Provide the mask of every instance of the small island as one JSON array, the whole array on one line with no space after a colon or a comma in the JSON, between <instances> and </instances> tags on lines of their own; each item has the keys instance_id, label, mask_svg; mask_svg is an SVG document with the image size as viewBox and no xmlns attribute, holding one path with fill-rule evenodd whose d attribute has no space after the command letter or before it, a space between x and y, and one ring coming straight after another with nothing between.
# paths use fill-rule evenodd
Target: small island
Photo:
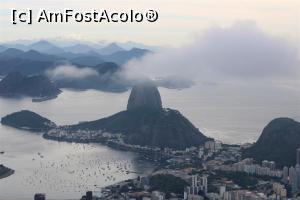
<instances>
[{"instance_id":1,"label":"small island","mask_svg":"<svg viewBox=\"0 0 300 200\"><path fill-rule=\"evenodd\" d=\"M0 165L0 179L5 178L13 174L14 172L15 171L1 164Z\"/></svg>"},{"instance_id":2,"label":"small island","mask_svg":"<svg viewBox=\"0 0 300 200\"><path fill-rule=\"evenodd\" d=\"M5 125L24 130L33 131L44 131L49 130L56 127L56 124L53 122L33 112L27 110L23 110L18 112L10 114L2 118L1 121L2 124Z\"/></svg>"}]
</instances>

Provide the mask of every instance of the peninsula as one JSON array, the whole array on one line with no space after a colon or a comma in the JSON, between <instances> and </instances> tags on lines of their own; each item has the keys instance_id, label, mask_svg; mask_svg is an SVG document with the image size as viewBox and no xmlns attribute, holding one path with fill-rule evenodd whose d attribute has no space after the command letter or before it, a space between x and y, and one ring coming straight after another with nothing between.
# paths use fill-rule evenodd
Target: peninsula
<instances>
[{"instance_id":1,"label":"peninsula","mask_svg":"<svg viewBox=\"0 0 300 200\"><path fill-rule=\"evenodd\" d=\"M2 118L2 124L8 125L18 128L25 127L28 129L38 129L45 132L43 136L48 139L63 141L78 142L99 142L109 144L112 146L135 146L157 148L168 148L182 150L193 146L196 147L203 144L207 141L212 140L204 135L186 118L182 115L179 111L167 108L163 108L160 94L156 86L150 81L144 81L133 87L127 105L127 110L120 112L108 117L93 121L78 123L79 124L60 126L56 127L51 121L29 111L21 111ZM35 119L39 121L39 127L33 127L35 123L27 119ZM49 127L49 124L54 125ZM22 122L20 126L19 122Z\"/></svg>"}]
</instances>

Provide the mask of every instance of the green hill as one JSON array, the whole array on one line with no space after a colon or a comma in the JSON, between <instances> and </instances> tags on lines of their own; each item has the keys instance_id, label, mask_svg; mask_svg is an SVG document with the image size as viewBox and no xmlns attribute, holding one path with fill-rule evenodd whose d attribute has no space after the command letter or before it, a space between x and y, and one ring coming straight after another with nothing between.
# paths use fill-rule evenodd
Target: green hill
<instances>
[{"instance_id":1,"label":"green hill","mask_svg":"<svg viewBox=\"0 0 300 200\"><path fill-rule=\"evenodd\" d=\"M244 150L243 155L245 157L251 157L258 161L267 160L271 160L276 162L277 166L281 167L284 166L290 166L295 165L296 161L296 149L300 147L300 123L292 119L288 118L278 118L271 121L263 130L262 134L254 145L248 149Z\"/></svg>"},{"instance_id":2,"label":"green hill","mask_svg":"<svg viewBox=\"0 0 300 200\"><path fill-rule=\"evenodd\" d=\"M33 112L27 110L23 110L18 112L10 114L6 116L1 119L1 123L4 125L15 127L15 128L28 130L35 131L43 131L51 129L56 127L55 123Z\"/></svg>"},{"instance_id":3,"label":"green hill","mask_svg":"<svg viewBox=\"0 0 300 200\"><path fill-rule=\"evenodd\" d=\"M103 130L112 133L122 133L125 137L125 142L132 144L146 145L160 147L168 147L176 149L184 149L191 146L199 146L209 139L205 136L196 128L179 112L175 110L169 109L156 110L144 108L138 108L138 109L123 111L109 117L94 121L82 123L67 127L76 130L82 129L91 130Z\"/></svg>"}]
</instances>

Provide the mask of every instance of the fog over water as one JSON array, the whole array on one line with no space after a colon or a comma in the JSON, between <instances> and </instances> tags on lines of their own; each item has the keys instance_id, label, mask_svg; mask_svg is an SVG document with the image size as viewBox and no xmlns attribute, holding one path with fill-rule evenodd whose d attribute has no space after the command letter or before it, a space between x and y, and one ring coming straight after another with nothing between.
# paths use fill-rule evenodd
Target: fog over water
<instances>
[{"instance_id":1,"label":"fog over water","mask_svg":"<svg viewBox=\"0 0 300 200\"><path fill-rule=\"evenodd\" d=\"M49 199L74 197L78 198L88 189L96 191L101 187L126 179L138 176L132 173L126 174L125 170L141 172L151 171L151 166L136 161L136 155L132 153L116 151L101 145L91 144L75 144L45 140L40 135L18 130L0 125L0 151L6 151L0 158L0 162L16 170L15 174L7 178L0 180L0 199L6 200L15 199L32 199L34 192L46 192ZM162 98L163 106L179 110L185 116L206 135L228 143L253 142L258 138L264 126L275 117L291 117L300 121L300 95L298 87L273 86L272 84L256 85L227 83L219 84L205 82L184 90L172 90L163 88L159 88ZM126 108L129 92L117 94L101 92L93 90L79 91L64 90L57 99L38 103L32 103L30 98L16 99L10 99L0 98L0 116L24 109L28 109L48 118L60 125L65 124L72 124L81 121L95 120L113 114Z\"/></svg>"}]
</instances>

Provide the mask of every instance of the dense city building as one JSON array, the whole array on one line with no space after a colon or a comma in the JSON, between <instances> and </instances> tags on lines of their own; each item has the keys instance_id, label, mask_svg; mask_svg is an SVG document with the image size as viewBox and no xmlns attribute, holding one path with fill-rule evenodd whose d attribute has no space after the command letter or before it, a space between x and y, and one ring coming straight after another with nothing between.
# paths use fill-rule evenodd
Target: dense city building
<instances>
[{"instance_id":1,"label":"dense city building","mask_svg":"<svg viewBox=\"0 0 300 200\"><path fill-rule=\"evenodd\" d=\"M203 195L207 194L208 186L207 176L202 176L194 175L193 177L192 175L190 182L190 186L186 187L184 193L184 199L188 200L192 200L197 199L201 192L202 196Z\"/></svg>"},{"instance_id":2,"label":"dense city building","mask_svg":"<svg viewBox=\"0 0 300 200\"><path fill-rule=\"evenodd\" d=\"M188 148L182 151L169 149L156 150L167 158L166 162L160 161L160 168L148 176L144 175L134 179L123 181L101 189L101 197L93 196L93 191L87 191L81 200L110 200L117 199L124 200L128 199L133 200L163 200L167 199L178 200L277 200L299 200L298 195L300 191L300 166L299 164L281 169L277 169L275 161L263 160L260 165L253 158L246 158L242 160L240 154L241 150L241 146L226 146L218 145L216 142L210 141L201 146ZM161 187L153 186L152 176L163 177L155 184L159 183ZM41 194L36 194L35 199L45 199L45 195ZM166 177L171 177L177 182L175 184ZM173 192L168 191L175 186L176 190ZM177 184L183 184L179 189Z\"/></svg>"},{"instance_id":3,"label":"dense city building","mask_svg":"<svg viewBox=\"0 0 300 200\"><path fill-rule=\"evenodd\" d=\"M290 185L292 189L292 193L296 194L296 193L300 192L300 165L298 164L300 152L300 149L298 148L296 153L297 157L296 156L297 164L288 168L289 167L284 167L283 170L283 174L282 181Z\"/></svg>"}]
</instances>

